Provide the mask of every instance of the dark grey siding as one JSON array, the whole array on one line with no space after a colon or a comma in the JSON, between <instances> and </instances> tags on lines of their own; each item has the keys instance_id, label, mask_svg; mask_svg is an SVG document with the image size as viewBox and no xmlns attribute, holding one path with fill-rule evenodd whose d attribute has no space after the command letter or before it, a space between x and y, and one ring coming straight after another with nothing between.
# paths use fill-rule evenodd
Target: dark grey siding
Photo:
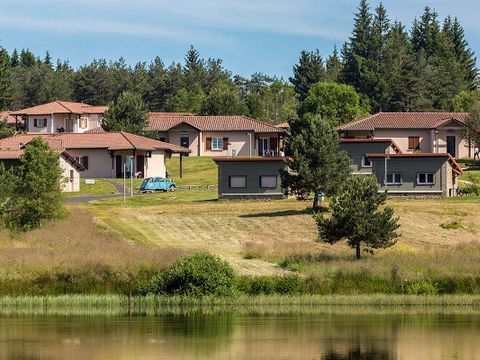
<instances>
[{"instance_id":1,"label":"dark grey siding","mask_svg":"<svg viewBox=\"0 0 480 360\"><path fill-rule=\"evenodd\" d=\"M239 161L225 162L218 162L218 193L220 198L241 197L282 197L283 195L281 184L280 170L285 168L283 161L247 161L243 162ZM276 176L277 179L275 188L260 188L260 176ZM230 188L230 176L246 176L246 188Z\"/></svg>"},{"instance_id":2,"label":"dark grey siding","mask_svg":"<svg viewBox=\"0 0 480 360\"><path fill-rule=\"evenodd\" d=\"M402 182L400 185L388 185L387 190L393 194L397 193L414 194L446 194L447 187L445 173L444 175L447 158L435 158L431 157L419 158L408 157L404 158L389 158L387 161L387 169L388 173L397 173L401 174ZM384 190L385 162L385 158L372 158L373 171L382 190ZM435 183L432 185L417 185L417 173L434 173Z\"/></svg>"},{"instance_id":3,"label":"dark grey siding","mask_svg":"<svg viewBox=\"0 0 480 360\"><path fill-rule=\"evenodd\" d=\"M373 143L340 143L340 149L346 151L352 161L352 173L359 173L372 174L372 168L362 167L362 158L367 154L382 154L386 153L388 148L389 148L390 144L386 142L378 142Z\"/></svg>"}]
</instances>

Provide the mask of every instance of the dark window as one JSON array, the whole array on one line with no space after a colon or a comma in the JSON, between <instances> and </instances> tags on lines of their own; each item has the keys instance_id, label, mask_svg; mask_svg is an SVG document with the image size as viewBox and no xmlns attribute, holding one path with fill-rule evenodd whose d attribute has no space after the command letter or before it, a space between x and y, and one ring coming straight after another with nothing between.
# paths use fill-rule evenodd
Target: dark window
<instances>
[{"instance_id":1,"label":"dark window","mask_svg":"<svg viewBox=\"0 0 480 360\"><path fill-rule=\"evenodd\" d=\"M263 188L276 188L277 186L277 176L273 175L274 176L260 176L260 187Z\"/></svg>"},{"instance_id":2,"label":"dark window","mask_svg":"<svg viewBox=\"0 0 480 360\"><path fill-rule=\"evenodd\" d=\"M247 187L247 183L246 176L230 176L229 179L229 187L232 188L245 188Z\"/></svg>"},{"instance_id":3,"label":"dark window","mask_svg":"<svg viewBox=\"0 0 480 360\"><path fill-rule=\"evenodd\" d=\"M362 167L372 167L372 163L367 157L363 157L362 160Z\"/></svg>"},{"instance_id":4,"label":"dark window","mask_svg":"<svg viewBox=\"0 0 480 360\"><path fill-rule=\"evenodd\" d=\"M419 150L420 148L420 137L416 136L412 136L408 137L408 149L413 150Z\"/></svg>"},{"instance_id":5,"label":"dark window","mask_svg":"<svg viewBox=\"0 0 480 360\"><path fill-rule=\"evenodd\" d=\"M401 178L401 174L397 173L388 173L387 176L387 184L401 184L402 182Z\"/></svg>"},{"instance_id":6,"label":"dark window","mask_svg":"<svg viewBox=\"0 0 480 360\"><path fill-rule=\"evenodd\" d=\"M434 173L420 173L418 174L417 175L417 184L422 185L430 185L434 184Z\"/></svg>"}]
</instances>

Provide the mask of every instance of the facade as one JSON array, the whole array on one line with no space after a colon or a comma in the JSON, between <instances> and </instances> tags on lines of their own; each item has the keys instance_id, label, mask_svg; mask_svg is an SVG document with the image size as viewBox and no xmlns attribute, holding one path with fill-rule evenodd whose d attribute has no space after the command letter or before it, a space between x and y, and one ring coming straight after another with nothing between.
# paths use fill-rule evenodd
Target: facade
<instances>
[{"instance_id":1,"label":"facade","mask_svg":"<svg viewBox=\"0 0 480 360\"><path fill-rule=\"evenodd\" d=\"M82 133L100 127L103 115L107 108L106 106L92 106L87 104L74 102L62 101L57 101L40 105L13 112L9 112L11 116L24 122L26 132L41 133L59 133L63 132Z\"/></svg>"},{"instance_id":2,"label":"facade","mask_svg":"<svg viewBox=\"0 0 480 360\"><path fill-rule=\"evenodd\" d=\"M416 112L406 113L380 113L342 125L338 129L343 138L388 138L393 140L404 153L448 153L454 157L461 158L473 156L473 146L463 139L464 122L468 113L423 112L423 113Z\"/></svg>"},{"instance_id":3,"label":"facade","mask_svg":"<svg viewBox=\"0 0 480 360\"><path fill-rule=\"evenodd\" d=\"M261 157L251 158L229 157L217 157L213 159L216 163L218 167L218 193L219 199L246 198L265 198L276 199L285 197L285 192L282 188L281 183L280 171L286 168L283 157Z\"/></svg>"},{"instance_id":4,"label":"facade","mask_svg":"<svg viewBox=\"0 0 480 360\"><path fill-rule=\"evenodd\" d=\"M447 153L403 153L395 142L390 139L340 139L340 148L348 154L352 161L352 173L356 175L368 175L375 176L382 192L387 190L390 195L427 196L455 196L457 192L457 176L463 172L452 156Z\"/></svg>"},{"instance_id":5,"label":"facade","mask_svg":"<svg viewBox=\"0 0 480 360\"><path fill-rule=\"evenodd\" d=\"M190 149L192 156L276 156L281 154L283 147L284 130L257 120L242 116L201 116L189 114L169 113L149 113L149 124L145 130L157 133L157 139Z\"/></svg>"},{"instance_id":6,"label":"facade","mask_svg":"<svg viewBox=\"0 0 480 360\"><path fill-rule=\"evenodd\" d=\"M85 170L81 164L65 150L60 150L59 164L63 172L64 180L62 190L64 192L76 192L80 191L80 173ZM8 168L19 165L20 159L24 152L23 148L20 149L12 150L0 150L0 163L2 163Z\"/></svg>"},{"instance_id":7,"label":"facade","mask_svg":"<svg viewBox=\"0 0 480 360\"><path fill-rule=\"evenodd\" d=\"M139 177L166 176L165 158L171 156L171 153L188 154L190 150L170 144L124 132L106 132L102 133L85 133L29 134L19 135L6 139L0 140L0 149L7 150L19 149L35 137L40 136L53 148L63 148L85 168L82 177L91 178L120 178L131 173Z\"/></svg>"}]
</instances>

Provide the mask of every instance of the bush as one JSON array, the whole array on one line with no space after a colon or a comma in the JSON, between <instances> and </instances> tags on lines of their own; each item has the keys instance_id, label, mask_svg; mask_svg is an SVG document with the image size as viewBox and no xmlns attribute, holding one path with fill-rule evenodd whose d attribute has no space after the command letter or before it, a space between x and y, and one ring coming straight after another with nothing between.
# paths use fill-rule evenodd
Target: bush
<instances>
[{"instance_id":1,"label":"bush","mask_svg":"<svg viewBox=\"0 0 480 360\"><path fill-rule=\"evenodd\" d=\"M278 277L277 280L275 290L277 294L292 295L296 295L305 293L306 291L305 281L301 278L297 276L292 275L288 276Z\"/></svg>"},{"instance_id":2,"label":"bush","mask_svg":"<svg viewBox=\"0 0 480 360\"><path fill-rule=\"evenodd\" d=\"M195 297L208 295L223 296L232 296L235 292L236 277L234 271L230 265L225 261L216 256L206 253L200 253L194 255L182 257L174 263L168 267L164 273L155 277L151 280L148 292L157 294L193 296Z\"/></svg>"}]
</instances>

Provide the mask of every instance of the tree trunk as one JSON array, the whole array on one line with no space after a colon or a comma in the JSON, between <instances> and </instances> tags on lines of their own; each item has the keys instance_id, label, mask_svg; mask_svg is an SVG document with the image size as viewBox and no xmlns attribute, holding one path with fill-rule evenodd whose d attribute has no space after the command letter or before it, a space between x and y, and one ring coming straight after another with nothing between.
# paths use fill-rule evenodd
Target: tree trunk
<instances>
[{"instance_id":1,"label":"tree trunk","mask_svg":"<svg viewBox=\"0 0 480 360\"><path fill-rule=\"evenodd\" d=\"M358 261L361 257L360 247L360 243L359 242L356 246L356 258Z\"/></svg>"},{"instance_id":2,"label":"tree trunk","mask_svg":"<svg viewBox=\"0 0 480 360\"><path fill-rule=\"evenodd\" d=\"M314 210L318 209L319 199L318 193L317 190L314 194L313 209Z\"/></svg>"}]
</instances>

